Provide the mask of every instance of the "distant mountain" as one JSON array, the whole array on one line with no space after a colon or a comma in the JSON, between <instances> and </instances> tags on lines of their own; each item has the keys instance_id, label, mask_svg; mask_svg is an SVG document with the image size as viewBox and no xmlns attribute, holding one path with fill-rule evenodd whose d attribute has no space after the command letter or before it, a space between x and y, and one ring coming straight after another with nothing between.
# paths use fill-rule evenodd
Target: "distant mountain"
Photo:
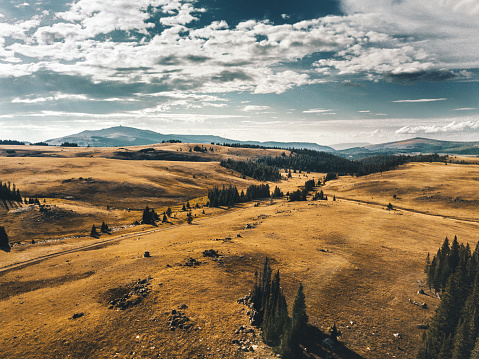
<instances>
[{"instance_id":1,"label":"distant mountain","mask_svg":"<svg viewBox=\"0 0 479 359\"><path fill-rule=\"evenodd\" d=\"M360 147L365 147L371 145L370 143L366 142L360 142L356 143L342 143L331 145L329 146L331 147L337 151L345 150Z\"/></svg>"},{"instance_id":2,"label":"distant mountain","mask_svg":"<svg viewBox=\"0 0 479 359\"><path fill-rule=\"evenodd\" d=\"M374 155L415 154L420 154L435 153L453 155L479 155L479 142L465 142L445 141L423 138L417 138L392 142L361 147L352 148L340 151L337 151L343 156L353 158L362 158Z\"/></svg>"},{"instance_id":3,"label":"distant mountain","mask_svg":"<svg viewBox=\"0 0 479 359\"><path fill-rule=\"evenodd\" d=\"M217 143L242 144L256 146L288 148L301 148L327 152L335 152L333 148L326 146L322 146L315 143L303 142L269 142L247 141L241 141L229 139L217 136L203 135L191 135L163 134L148 130L143 130L131 127L123 126L118 126L99 130L87 130L76 134L44 141L50 145L59 145L65 142L76 143L80 146L103 147L119 147L124 146L147 145L155 144L170 140L178 140L184 143L195 143L204 144Z\"/></svg>"}]
</instances>

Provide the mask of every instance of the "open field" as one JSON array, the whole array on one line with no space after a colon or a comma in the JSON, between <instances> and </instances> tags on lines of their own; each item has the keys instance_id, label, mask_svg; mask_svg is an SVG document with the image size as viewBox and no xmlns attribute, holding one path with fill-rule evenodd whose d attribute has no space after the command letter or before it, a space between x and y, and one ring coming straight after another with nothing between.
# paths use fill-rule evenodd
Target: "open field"
<instances>
[{"instance_id":1,"label":"open field","mask_svg":"<svg viewBox=\"0 0 479 359\"><path fill-rule=\"evenodd\" d=\"M395 207L413 210L429 214L475 221L479 221L479 195L477 188L479 173L479 165L467 165L432 163L411 163L400 167L394 171L390 171L357 178L347 177L326 184L326 190L334 192L337 196L355 200L379 204L386 206L390 203Z\"/></svg>"},{"instance_id":2,"label":"open field","mask_svg":"<svg viewBox=\"0 0 479 359\"><path fill-rule=\"evenodd\" d=\"M259 331L255 329L255 338L250 334L234 334L241 325L249 326L247 308L235 301L248 293L254 283L254 272L260 268L266 256L271 260L273 270L280 269L282 285L290 307L300 282L304 285L309 321L316 329L311 331L311 344L305 351L306 358L326 358L328 354L318 344L329 326L336 322L344 334L341 338L344 348L330 355L336 358L414 358L423 332L417 325L427 323L439 300L433 296L416 294L423 285L426 253L435 253L445 237L457 235L460 242L468 242L474 247L479 240L479 221L473 204L479 197L474 191L479 166L428 164L407 164L394 171L357 178L344 177L328 183L324 189L330 201L288 202L284 199L261 202L259 206L249 203L229 209L206 209L206 217L196 210L198 216L190 226L180 220L157 227L144 225L128 228L99 239L67 240L12 248L11 253L0 252L0 296L2 356L6 358L85 358L272 358L275 354L259 340ZM198 198L207 186L225 181L244 187L255 181L242 179L219 167L217 163L142 161L118 161L102 158L74 158L82 166L69 168L63 159L25 157L21 159L26 170L4 170L19 168L20 158L2 158L2 177L16 183L20 189L45 191L67 178L89 177L110 183L122 179L133 187L162 187L151 178L162 178L171 196L171 204L191 198L180 194L191 187L191 197ZM139 296L132 283L149 278L142 286L150 291L141 301L122 310L110 309L110 301L132 291L131 301ZM87 202L91 196L80 190L74 199L52 198L59 206L78 206L98 211L109 196ZM75 251L12 269L4 267L48 254L69 250L107 239L113 240L100 246ZM191 329L170 331L168 317L184 303L187 308L179 310L190 319ZM317 174L296 174L292 180L276 183L284 192L293 190ZM114 213L125 213L125 223L134 217L123 207L130 205L125 199L111 198ZM231 341L247 337L255 347L255 352L240 352ZM203 257L201 252L213 248L221 254L220 260ZM56 168L43 183L46 161ZM428 310L412 305L407 299L428 303ZM139 210L150 199L138 196ZM191 257L201 263L195 266L186 266ZM36 176L25 178L25 172L36 170ZM398 209L390 211L385 208L390 201ZM78 179L65 184L84 185ZM145 251L152 253L150 258L142 257ZM74 313L84 314L73 320ZM163 194L157 202L166 201ZM338 201L331 201L334 193ZM432 196L425 200L417 197Z\"/></svg>"}]
</instances>

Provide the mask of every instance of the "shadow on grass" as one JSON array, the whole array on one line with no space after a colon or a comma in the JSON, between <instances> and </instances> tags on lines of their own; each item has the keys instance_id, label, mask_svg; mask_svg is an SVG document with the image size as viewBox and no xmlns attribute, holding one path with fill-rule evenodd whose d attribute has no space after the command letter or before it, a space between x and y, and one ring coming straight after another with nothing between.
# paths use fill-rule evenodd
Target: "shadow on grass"
<instances>
[{"instance_id":1,"label":"shadow on grass","mask_svg":"<svg viewBox=\"0 0 479 359\"><path fill-rule=\"evenodd\" d=\"M11 250L11 249L10 245L5 246L1 247L0 246L0 250L7 252L10 252Z\"/></svg>"},{"instance_id":2,"label":"shadow on grass","mask_svg":"<svg viewBox=\"0 0 479 359\"><path fill-rule=\"evenodd\" d=\"M302 345L306 350L301 357L306 358L324 358L347 359L363 359L365 358L346 347L340 342L335 343L330 347L322 342L330 336L313 326L309 325L302 339Z\"/></svg>"}]
</instances>

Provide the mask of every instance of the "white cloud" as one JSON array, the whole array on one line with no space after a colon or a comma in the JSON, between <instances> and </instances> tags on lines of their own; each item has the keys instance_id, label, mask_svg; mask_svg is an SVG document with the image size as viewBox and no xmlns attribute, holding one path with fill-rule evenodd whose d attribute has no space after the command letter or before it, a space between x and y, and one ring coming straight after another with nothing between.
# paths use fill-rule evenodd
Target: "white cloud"
<instances>
[{"instance_id":1,"label":"white cloud","mask_svg":"<svg viewBox=\"0 0 479 359\"><path fill-rule=\"evenodd\" d=\"M446 98L438 98L436 99L424 99L406 100L397 100L391 102L398 103L420 103L433 102L449 100Z\"/></svg>"},{"instance_id":2,"label":"white cloud","mask_svg":"<svg viewBox=\"0 0 479 359\"><path fill-rule=\"evenodd\" d=\"M261 111L270 110L271 108L270 106L262 105L264 106L258 105L246 105L248 106L244 106L241 110L247 112L257 112Z\"/></svg>"},{"instance_id":3,"label":"white cloud","mask_svg":"<svg viewBox=\"0 0 479 359\"><path fill-rule=\"evenodd\" d=\"M471 111L479 109L477 108L459 108L455 109L452 110L456 111Z\"/></svg>"},{"instance_id":4,"label":"white cloud","mask_svg":"<svg viewBox=\"0 0 479 359\"><path fill-rule=\"evenodd\" d=\"M458 122L454 120L454 121L444 125L437 125L433 124L429 125L409 126L405 126L397 130L395 134L416 134L420 133L431 134L442 133L459 132L474 131L479 130L479 121L466 121Z\"/></svg>"},{"instance_id":5,"label":"white cloud","mask_svg":"<svg viewBox=\"0 0 479 359\"><path fill-rule=\"evenodd\" d=\"M301 111L304 113L321 114L334 114L331 112L335 110L328 109L324 109L320 108L321 109L312 109Z\"/></svg>"}]
</instances>

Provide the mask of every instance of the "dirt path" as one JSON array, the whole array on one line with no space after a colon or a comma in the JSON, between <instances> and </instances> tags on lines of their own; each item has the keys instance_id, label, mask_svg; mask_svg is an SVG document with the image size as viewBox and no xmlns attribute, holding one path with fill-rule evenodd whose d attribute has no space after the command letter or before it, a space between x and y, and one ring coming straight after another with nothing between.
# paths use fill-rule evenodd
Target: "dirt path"
<instances>
[{"instance_id":1,"label":"dirt path","mask_svg":"<svg viewBox=\"0 0 479 359\"><path fill-rule=\"evenodd\" d=\"M161 232L188 225L187 223L182 223L163 228L142 231L126 234L91 244L85 245L70 249L44 255L34 258L0 267L0 273L6 272L11 270L24 268L26 266L32 265L48 259L54 258L59 256L81 251L93 249L118 241L135 237L139 237L154 233ZM197 220L193 223L196 223L210 220L225 216L249 208L249 207L243 207L232 210L227 210L225 213Z\"/></svg>"}]
</instances>

